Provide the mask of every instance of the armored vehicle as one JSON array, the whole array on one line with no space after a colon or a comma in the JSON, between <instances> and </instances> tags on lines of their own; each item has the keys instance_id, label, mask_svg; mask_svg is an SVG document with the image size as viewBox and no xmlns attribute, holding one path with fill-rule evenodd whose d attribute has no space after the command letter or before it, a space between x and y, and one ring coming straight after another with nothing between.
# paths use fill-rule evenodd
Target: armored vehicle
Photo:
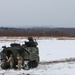
<instances>
[{"instance_id":1,"label":"armored vehicle","mask_svg":"<svg viewBox=\"0 0 75 75\"><path fill-rule=\"evenodd\" d=\"M39 50L37 46L39 44L35 41L34 41L32 37L28 37L28 40L30 41L25 41L25 43L21 45L21 44L16 43L12 43L11 42L10 47L3 46L3 49L0 54L1 56L1 63L2 61L1 67L2 69L6 69L10 68L10 65L8 61L7 63L6 56L9 58L10 56L10 54L12 54L14 62L13 64L13 68L18 68L16 66L18 63L17 58L17 54L20 54L23 59L22 66L23 69L28 69L37 67L39 62Z\"/></svg>"}]
</instances>

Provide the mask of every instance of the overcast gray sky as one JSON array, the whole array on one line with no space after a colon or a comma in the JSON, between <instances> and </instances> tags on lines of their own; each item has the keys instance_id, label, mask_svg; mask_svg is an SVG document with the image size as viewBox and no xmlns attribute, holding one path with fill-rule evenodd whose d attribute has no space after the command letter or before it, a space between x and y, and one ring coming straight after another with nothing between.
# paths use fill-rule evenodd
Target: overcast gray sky
<instances>
[{"instance_id":1,"label":"overcast gray sky","mask_svg":"<svg viewBox=\"0 0 75 75\"><path fill-rule=\"evenodd\" d=\"M6 26L11 27L31 27L35 25L36 26L48 26L63 27L75 27L75 0L0 0L0 27L8 27Z\"/></svg>"}]
</instances>

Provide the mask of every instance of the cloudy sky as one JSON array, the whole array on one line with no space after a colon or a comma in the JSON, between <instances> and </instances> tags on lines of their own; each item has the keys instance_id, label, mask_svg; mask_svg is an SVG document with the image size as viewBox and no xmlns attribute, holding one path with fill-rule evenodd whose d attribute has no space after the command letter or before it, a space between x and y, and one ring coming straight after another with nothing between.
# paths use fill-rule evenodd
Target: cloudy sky
<instances>
[{"instance_id":1,"label":"cloudy sky","mask_svg":"<svg viewBox=\"0 0 75 75\"><path fill-rule=\"evenodd\" d=\"M0 0L0 27L27 27L40 26L44 26L48 27L46 26L61 27L75 27L75 0Z\"/></svg>"}]
</instances>

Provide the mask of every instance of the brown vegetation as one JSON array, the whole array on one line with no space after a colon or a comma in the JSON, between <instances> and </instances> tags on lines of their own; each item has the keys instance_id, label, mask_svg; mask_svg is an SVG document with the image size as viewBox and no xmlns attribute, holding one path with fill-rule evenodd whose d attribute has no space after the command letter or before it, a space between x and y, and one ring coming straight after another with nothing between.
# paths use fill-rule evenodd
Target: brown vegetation
<instances>
[{"instance_id":1,"label":"brown vegetation","mask_svg":"<svg viewBox=\"0 0 75 75\"><path fill-rule=\"evenodd\" d=\"M41 37L39 36L44 37L42 36L50 37L48 36L55 37L65 37L63 36L68 37L72 36L68 33L67 32L55 29L43 28L45 29L41 28L35 28L37 29L33 28L22 29L18 28L0 28L0 36L36 36Z\"/></svg>"}]
</instances>

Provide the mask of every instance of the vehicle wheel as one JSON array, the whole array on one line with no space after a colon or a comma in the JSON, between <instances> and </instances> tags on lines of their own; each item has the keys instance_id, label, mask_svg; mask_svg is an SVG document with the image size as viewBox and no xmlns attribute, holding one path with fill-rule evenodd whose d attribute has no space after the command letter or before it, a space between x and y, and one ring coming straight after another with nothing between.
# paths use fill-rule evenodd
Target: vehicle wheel
<instances>
[{"instance_id":1,"label":"vehicle wheel","mask_svg":"<svg viewBox=\"0 0 75 75\"><path fill-rule=\"evenodd\" d=\"M30 61L29 60L28 65L29 69L32 68L32 62Z\"/></svg>"},{"instance_id":2,"label":"vehicle wheel","mask_svg":"<svg viewBox=\"0 0 75 75\"><path fill-rule=\"evenodd\" d=\"M4 63L2 63L1 66L2 69L5 69Z\"/></svg>"},{"instance_id":3,"label":"vehicle wheel","mask_svg":"<svg viewBox=\"0 0 75 75\"><path fill-rule=\"evenodd\" d=\"M35 67L37 67L38 66L38 62L37 61Z\"/></svg>"},{"instance_id":4,"label":"vehicle wheel","mask_svg":"<svg viewBox=\"0 0 75 75\"><path fill-rule=\"evenodd\" d=\"M34 68L38 66L38 62L34 61L32 63L32 68Z\"/></svg>"},{"instance_id":5,"label":"vehicle wheel","mask_svg":"<svg viewBox=\"0 0 75 75\"><path fill-rule=\"evenodd\" d=\"M3 62L1 65L1 68L4 69L8 69L10 66L11 65L7 62Z\"/></svg>"},{"instance_id":6,"label":"vehicle wheel","mask_svg":"<svg viewBox=\"0 0 75 75\"><path fill-rule=\"evenodd\" d=\"M26 70L29 70L31 67L31 62L29 61L25 61L24 64L23 68Z\"/></svg>"}]
</instances>

